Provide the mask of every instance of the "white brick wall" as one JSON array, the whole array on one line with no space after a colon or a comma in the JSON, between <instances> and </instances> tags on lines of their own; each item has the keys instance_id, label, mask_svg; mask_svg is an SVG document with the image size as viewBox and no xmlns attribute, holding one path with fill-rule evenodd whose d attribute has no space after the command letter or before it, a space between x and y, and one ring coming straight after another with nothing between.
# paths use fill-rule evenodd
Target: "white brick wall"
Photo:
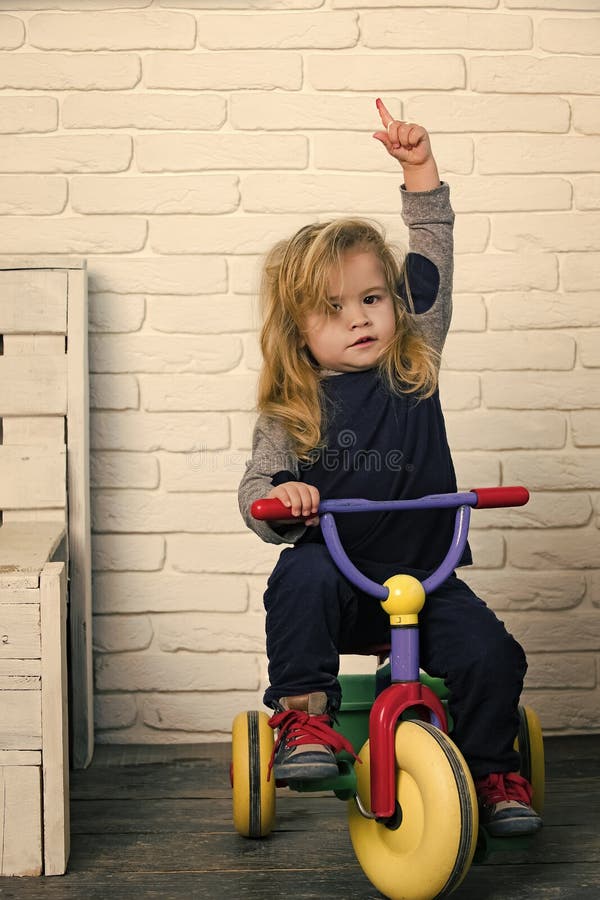
<instances>
[{"instance_id":1,"label":"white brick wall","mask_svg":"<svg viewBox=\"0 0 600 900\"><path fill-rule=\"evenodd\" d=\"M527 483L534 495L525 510L476 514L472 541L477 563L467 577L525 644L531 661L525 698L538 709L546 730L565 733L600 729L600 563L600 395L599 380L600 272L600 14L597 0L454 0L436 6L426 0L179 0L2 0L0 14L0 245L2 253L83 255L89 265L94 584L97 735L101 742L168 742L225 739L235 711L260 705L264 678L262 591L278 552L244 530L234 496L251 438L258 355L254 298L260 257L274 241L318 217L358 213L382 220L393 240L407 239L398 217L399 169L369 137L378 124L373 98L381 95L395 115L426 124L458 215L455 313L442 373L442 391L461 485Z\"/></svg>"}]
</instances>

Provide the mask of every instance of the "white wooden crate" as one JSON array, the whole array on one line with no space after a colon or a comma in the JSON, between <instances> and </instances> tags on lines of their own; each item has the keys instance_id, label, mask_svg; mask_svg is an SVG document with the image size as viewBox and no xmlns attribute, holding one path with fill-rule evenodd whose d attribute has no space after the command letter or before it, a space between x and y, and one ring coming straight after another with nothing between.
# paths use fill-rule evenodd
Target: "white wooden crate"
<instances>
[{"instance_id":1,"label":"white wooden crate","mask_svg":"<svg viewBox=\"0 0 600 900\"><path fill-rule=\"evenodd\" d=\"M69 848L68 800L69 751L67 722L71 719L71 760L74 767L86 767L93 753L93 704L91 638L91 572L89 490L87 299L84 261L70 258L1 258L0 263L0 875L64 873ZM66 632L68 615L70 702L68 710Z\"/></svg>"},{"instance_id":2,"label":"white wooden crate","mask_svg":"<svg viewBox=\"0 0 600 900\"><path fill-rule=\"evenodd\" d=\"M52 875L65 873L69 852L69 771L68 758L66 629L67 607L66 564L58 558L65 555L66 531L63 524L48 522L18 522L3 524L0 531L0 875Z\"/></svg>"},{"instance_id":3,"label":"white wooden crate","mask_svg":"<svg viewBox=\"0 0 600 900\"><path fill-rule=\"evenodd\" d=\"M93 711L91 565L89 489L89 409L87 322L87 285L84 259L69 257L0 257L0 508L3 524L21 521L59 521L66 525L69 617L71 760L74 769L88 766L93 753Z\"/></svg>"}]
</instances>

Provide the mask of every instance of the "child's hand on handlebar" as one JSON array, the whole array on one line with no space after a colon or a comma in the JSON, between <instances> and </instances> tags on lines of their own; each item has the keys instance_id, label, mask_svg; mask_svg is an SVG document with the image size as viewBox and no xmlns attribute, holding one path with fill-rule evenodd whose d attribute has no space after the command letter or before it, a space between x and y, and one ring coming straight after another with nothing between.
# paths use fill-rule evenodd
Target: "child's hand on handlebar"
<instances>
[{"instance_id":1,"label":"child's hand on handlebar","mask_svg":"<svg viewBox=\"0 0 600 900\"><path fill-rule=\"evenodd\" d=\"M274 487L266 497L279 499L285 506L290 507L290 515L306 517L305 524L314 526L319 524L319 516L314 514L318 512L320 498L318 489L312 485L294 481L290 481Z\"/></svg>"}]
</instances>

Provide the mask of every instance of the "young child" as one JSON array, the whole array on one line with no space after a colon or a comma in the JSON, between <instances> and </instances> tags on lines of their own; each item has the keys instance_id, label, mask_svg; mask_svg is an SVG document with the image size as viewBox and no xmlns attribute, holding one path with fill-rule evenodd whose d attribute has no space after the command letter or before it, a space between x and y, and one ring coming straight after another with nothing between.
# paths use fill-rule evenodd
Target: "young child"
<instances>
[{"instance_id":1,"label":"young child","mask_svg":"<svg viewBox=\"0 0 600 900\"><path fill-rule=\"evenodd\" d=\"M334 754L344 743L330 725L340 704L339 652L389 641L389 619L375 599L357 590L338 572L324 544L317 515L319 498L405 499L457 490L437 386L440 355L450 322L453 266L453 214L447 184L441 183L426 130L417 125L394 120L380 100L376 103L385 129L373 135L403 168L402 216L409 229L409 252L402 266L374 224L356 218L308 225L270 250L264 266L261 288L264 320L260 339L263 356L252 456L239 488L240 509L247 525L267 542L294 544L282 551L264 595L270 683L263 702L276 711L269 724L278 731L274 760L276 779L320 778L338 773ZM524 652L485 603L454 575L428 597L420 618L421 666L431 675L443 677L452 695L448 707L455 723L452 736L470 767L479 797L482 820L495 835L534 833L542 824L531 804L531 787L517 772L519 760L513 746L518 727L518 704L527 665ZM399 571L423 578L440 564L453 537L454 510L344 515L336 520L343 546L355 565L380 583ZM274 523L254 521L249 513L252 502L260 497L277 497L302 521ZM472 563L468 545L460 565Z\"/></svg>"}]
</instances>

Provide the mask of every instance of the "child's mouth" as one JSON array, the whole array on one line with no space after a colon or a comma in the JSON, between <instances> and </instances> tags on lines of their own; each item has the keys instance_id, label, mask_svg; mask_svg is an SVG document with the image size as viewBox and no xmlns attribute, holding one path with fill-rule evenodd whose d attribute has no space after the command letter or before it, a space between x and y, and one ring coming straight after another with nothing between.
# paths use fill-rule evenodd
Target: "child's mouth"
<instances>
[{"instance_id":1,"label":"child's mouth","mask_svg":"<svg viewBox=\"0 0 600 900\"><path fill-rule=\"evenodd\" d=\"M365 337L359 339L350 346L358 346L372 343L375 339L371 337Z\"/></svg>"}]
</instances>

